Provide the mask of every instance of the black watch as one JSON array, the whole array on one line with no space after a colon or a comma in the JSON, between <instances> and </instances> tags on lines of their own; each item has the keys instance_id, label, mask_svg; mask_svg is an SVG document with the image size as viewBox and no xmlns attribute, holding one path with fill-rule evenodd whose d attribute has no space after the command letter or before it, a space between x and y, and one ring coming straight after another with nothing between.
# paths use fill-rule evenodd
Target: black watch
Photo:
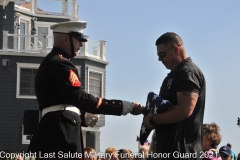
<instances>
[{"instance_id":1,"label":"black watch","mask_svg":"<svg viewBox=\"0 0 240 160\"><path fill-rule=\"evenodd\" d=\"M155 115L153 115L151 116L149 121L151 125L155 125L155 123L153 119L153 116Z\"/></svg>"}]
</instances>

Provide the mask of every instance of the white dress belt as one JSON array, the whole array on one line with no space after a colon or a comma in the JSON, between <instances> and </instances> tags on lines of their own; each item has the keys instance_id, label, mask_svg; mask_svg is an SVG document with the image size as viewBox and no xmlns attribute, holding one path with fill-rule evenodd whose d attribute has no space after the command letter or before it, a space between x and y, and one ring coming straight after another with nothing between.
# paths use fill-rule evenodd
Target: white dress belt
<instances>
[{"instance_id":1,"label":"white dress belt","mask_svg":"<svg viewBox=\"0 0 240 160\"><path fill-rule=\"evenodd\" d=\"M65 109L66 110L71 111L77 113L80 117L80 113L81 114L79 109L77 107L70 105L61 104L59 105L54 105L43 109L42 112L42 118L46 113L51 112L63 110Z\"/></svg>"}]
</instances>

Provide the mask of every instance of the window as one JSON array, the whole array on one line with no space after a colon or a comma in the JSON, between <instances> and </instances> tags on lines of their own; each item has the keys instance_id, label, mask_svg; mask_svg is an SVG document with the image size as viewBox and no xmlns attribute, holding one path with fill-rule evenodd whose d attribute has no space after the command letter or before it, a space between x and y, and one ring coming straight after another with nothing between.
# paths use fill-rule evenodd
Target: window
<instances>
[{"instance_id":1,"label":"window","mask_svg":"<svg viewBox=\"0 0 240 160\"><path fill-rule=\"evenodd\" d=\"M34 87L35 82L35 78L37 71L37 69L25 68L20 68L20 95L35 95L35 85Z\"/></svg>"},{"instance_id":2,"label":"window","mask_svg":"<svg viewBox=\"0 0 240 160\"><path fill-rule=\"evenodd\" d=\"M45 35L49 35L48 32L48 27L38 27L38 35L40 36ZM39 37L38 40L38 48L42 47L43 41L43 39ZM48 45L48 38L46 41L47 47Z\"/></svg>"},{"instance_id":3,"label":"window","mask_svg":"<svg viewBox=\"0 0 240 160\"><path fill-rule=\"evenodd\" d=\"M88 93L89 93L96 97L104 97L104 86L103 88L104 82L104 76L105 70L104 70L97 68L92 68L92 66L90 70L88 70ZM101 127L105 125L105 115L100 115L99 122L97 122L96 126L99 127ZM99 71L96 71L97 70Z\"/></svg>"},{"instance_id":4,"label":"window","mask_svg":"<svg viewBox=\"0 0 240 160\"><path fill-rule=\"evenodd\" d=\"M91 72L90 70L89 75L89 93L95 96L96 97L102 97L102 73Z\"/></svg>"},{"instance_id":5,"label":"window","mask_svg":"<svg viewBox=\"0 0 240 160\"><path fill-rule=\"evenodd\" d=\"M35 78L39 65L40 64L24 63L17 63L17 86L16 97L19 98L36 99L35 92Z\"/></svg>"},{"instance_id":6,"label":"window","mask_svg":"<svg viewBox=\"0 0 240 160\"><path fill-rule=\"evenodd\" d=\"M52 25L56 23L46 22L35 21L35 24L36 32L38 36L47 35L46 44L47 49L49 49L49 52L52 47L53 45L53 32L50 28L51 24ZM35 48L42 48L43 42L43 38L41 37L35 37L34 40L34 44Z\"/></svg>"}]
</instances>

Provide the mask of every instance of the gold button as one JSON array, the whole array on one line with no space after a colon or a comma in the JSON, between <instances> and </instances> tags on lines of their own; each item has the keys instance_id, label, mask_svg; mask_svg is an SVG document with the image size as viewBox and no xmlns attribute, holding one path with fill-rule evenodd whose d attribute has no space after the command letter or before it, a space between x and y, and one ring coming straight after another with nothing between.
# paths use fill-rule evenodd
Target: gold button
<instances>
[{"instance_id":1,"label":"gold button","mask_svg":"<svg viewBox=\"0 0 240 160\"><path fill-rule=\"evenodd\" d=\"M115 104L115 101L113 101L112 104Z\"/></svg>"},{"instance_id":2,"label":"gold button","mask_svg":"<svg viewBox=\"0 0 240 160\"><path fill-rule=\"evenodd\" d=\"M121 103L118 104L121 105Z\"/></svg>"},{"instance_id":3,"label":"gold button","mask_svg":"<svg viewBox=\"0 0 240 160\"><path fill-rule=\"evenodd\" d=\"M76 124L76 120L74 120L73 123Z\"/></svg>"},{"instance_id":4,"label":"gold button","mask_svg":"<svg viewBox=\"0 0 240 160\"><path fill-rule=\"evenodd\" d=\"M108 104L108 102L105 102L105 104Z\"/></svg>"}]
</instances>

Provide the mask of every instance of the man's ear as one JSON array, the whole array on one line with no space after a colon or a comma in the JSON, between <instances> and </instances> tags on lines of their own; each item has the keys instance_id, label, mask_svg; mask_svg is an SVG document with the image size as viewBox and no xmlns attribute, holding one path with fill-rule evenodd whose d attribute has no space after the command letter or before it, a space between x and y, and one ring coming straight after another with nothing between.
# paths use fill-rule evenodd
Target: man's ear
<instances>
[{"instance_id":1,"label":"man's ear","mask_svg":"<svg viewBox=\"0 0 240 160\"><path fill-rule=\"evenodd\" d=\"M177 54L181 53L180 52L180 50L179 46L175 45L174 44L174 49Z\"/></svg>"}]
</instances>

